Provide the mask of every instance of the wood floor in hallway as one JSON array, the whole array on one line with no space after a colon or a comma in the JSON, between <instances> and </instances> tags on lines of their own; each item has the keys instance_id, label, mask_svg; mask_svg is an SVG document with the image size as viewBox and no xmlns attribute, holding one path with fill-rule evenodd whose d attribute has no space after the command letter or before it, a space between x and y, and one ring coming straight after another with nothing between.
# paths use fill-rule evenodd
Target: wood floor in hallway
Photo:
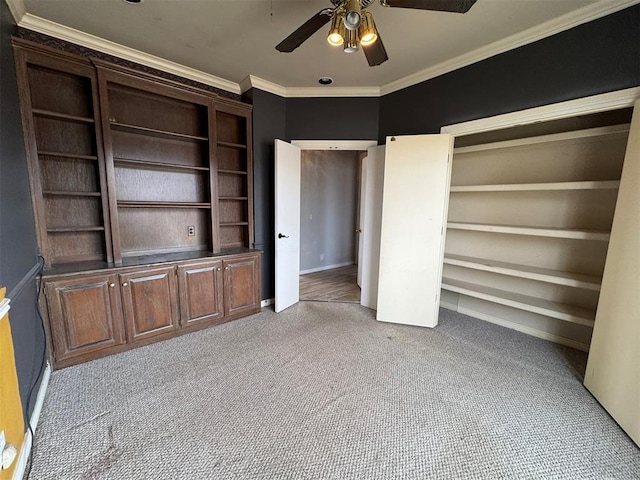
<instances>
[{"instance_id":1,"label":"wood floor in hallway","mask_svg":"<svg viewBox=\"0 0 640 480\"><path fill-rule=\"evenodd\" d=\"M302 275L300 277L300 300L359 303L360 301L360 289L357 284L357 265L351 265L349 266Z\"/></svg>"}]
</instances>

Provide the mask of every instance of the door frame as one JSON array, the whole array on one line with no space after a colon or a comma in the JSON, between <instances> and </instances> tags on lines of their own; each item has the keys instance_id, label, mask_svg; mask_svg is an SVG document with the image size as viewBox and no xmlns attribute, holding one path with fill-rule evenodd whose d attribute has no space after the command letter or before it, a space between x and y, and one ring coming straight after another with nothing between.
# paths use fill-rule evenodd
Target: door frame
<instances>
[{"instance_id":1,"label":"door frame","mask_svg":"<svg viewBox=\"0 0 640 480\"><path fill-rule=\"evenodd\" d=\"M371 147L378 146L377 140L293 140L289 143L303 150L319 150L330 151L341 150L362 151L367 152L368 148ZM359 162L359 186L361 191L363 185L362 166L362 162ZM359 252L359 246L357 241L356 246ZM359 201L362 200L359 192ZM358 209L360 210L360 205L358 205ZM358 258L356 254L356 262ZM362 221L359 217L358 220Z\"/></svg>"},{"instance_id":2,"label":"door frame","mask_svg":"<svg viewBox=\"0 0 640 480\"><path fill-rule=\"evenodd\" d=\"M369 147L373 147L378 145L377 140L291 140L290 143L302 150L317 150L334 151L338 150L367 151ZM360 170L359 179L360 184L359 186L361 189L363 180L362 173ZM363 167L359 162L359 170Z\"/></svg>"}]
</instances>

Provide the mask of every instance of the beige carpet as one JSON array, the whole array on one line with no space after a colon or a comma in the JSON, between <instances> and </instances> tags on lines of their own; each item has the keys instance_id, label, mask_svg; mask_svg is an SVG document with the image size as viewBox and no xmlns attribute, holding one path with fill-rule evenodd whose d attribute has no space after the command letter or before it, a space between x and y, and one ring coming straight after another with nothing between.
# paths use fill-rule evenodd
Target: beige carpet
<instances>
[{"instance_id":1,"label":"beige carpet","mask_svg":"<svg viewBox=\"0 0 640 480\"><path fill-rule=\"evenodd\" d=\"M375 322L373 312L355 304L303 302L279 314L266 310L258 315L53 373L36 440L32 479L155 479L554 479L640 479L640 452L581 385L585 354L477 320L442 310L440 326L433 330Z\"/></svg>"}]
</instances>

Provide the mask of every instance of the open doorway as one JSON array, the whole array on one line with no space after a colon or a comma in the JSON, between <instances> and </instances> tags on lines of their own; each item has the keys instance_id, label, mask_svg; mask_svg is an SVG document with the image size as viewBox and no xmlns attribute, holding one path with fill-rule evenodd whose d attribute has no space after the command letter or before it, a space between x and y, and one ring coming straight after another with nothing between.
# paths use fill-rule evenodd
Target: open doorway
<instances>
[{"instance_id":1,"label":"open doorway","mask_svg":"<svg viewBox=\"0 0 640 480\"><path fill-rule=\"evenodd\" d=\"M349 150L302 150L301 155L300 261L300 300L360 303L360 290L357 279L359 216L360 207L361 163L367 151Z\"/></svg>"}]
</instances>

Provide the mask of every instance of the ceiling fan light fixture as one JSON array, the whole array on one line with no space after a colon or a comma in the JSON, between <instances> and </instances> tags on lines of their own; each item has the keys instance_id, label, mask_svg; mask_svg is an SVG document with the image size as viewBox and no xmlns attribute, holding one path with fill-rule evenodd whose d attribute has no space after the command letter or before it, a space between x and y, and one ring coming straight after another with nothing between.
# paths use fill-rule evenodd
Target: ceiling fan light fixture
<instances>
[{"instance_id":1,"label":"ceiling fan light fixture","mask_svg":"<svg viewBox=\"0 0 640 480\"><path fill-rule=\"evenodd\" d=\"M341 46L344 42L344 23L343 16L335 13L331 21L331 25L329 33L327 39L328 43L335 46Z\"/></svg>"},{"instance_id":2,"label":"ceiling fan light fixture","mask_svg":"<svg viewBox=\"0 0 640 480\"><path fill-rule=\"evenodd\" d=\"M360 37L360 41L361 45L366 46L370 45L376 41L378 37L378 35L372 15L368 12L364 12L361 24L359 30Z\"/></svg>"},{"instance_id":3,"label":"ceiling fan light fixture","mask_svg":"<svg viewBox=\"0 0 640 480\"><path fill-rule=\"evenodd\" d=\"M344 26L348 30L357 30L360 25L362 20L362 16L361 5L359 0L348 0L345 4Z\"/></svg>"},{"instance_id":4,"label":"ceiling fan light fixture","mask_svg":"<svg viewBox=\"0 0 640 480\"><path fill-rule=\"evenodd\" d=\"M343 48L345 53L353 53L358 51L359 46L358 31L354 29L352 30L345 30L346 35L344 41Z\"/></svg>"}]
</instances>

